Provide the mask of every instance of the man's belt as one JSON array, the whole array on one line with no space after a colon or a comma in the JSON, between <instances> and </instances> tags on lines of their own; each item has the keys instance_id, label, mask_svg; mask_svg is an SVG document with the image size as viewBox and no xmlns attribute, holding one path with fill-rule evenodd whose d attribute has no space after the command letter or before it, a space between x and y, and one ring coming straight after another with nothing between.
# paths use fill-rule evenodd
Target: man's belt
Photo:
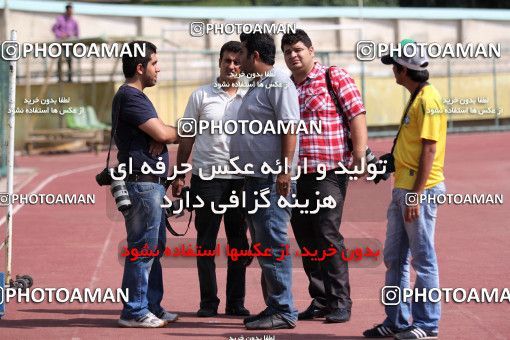
<instances>
[{"instance_id":1,"label":"man's belt","mask_svg":"<svg viewBox=\"0 0 510 340\"><path fill-rule=\"evenodd\" d=\"M150 182L159 184L164 185L166 180L166 177L162 177L150 174L129 174L126 179L127 182Z\"/></svg>"}]
</instances>

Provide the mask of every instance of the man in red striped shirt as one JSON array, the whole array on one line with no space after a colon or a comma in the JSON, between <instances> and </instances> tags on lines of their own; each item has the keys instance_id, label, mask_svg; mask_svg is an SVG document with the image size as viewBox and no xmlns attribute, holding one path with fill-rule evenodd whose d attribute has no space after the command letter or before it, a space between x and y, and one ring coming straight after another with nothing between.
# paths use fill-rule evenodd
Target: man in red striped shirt
<instances>
[{"instance_id":1,"label":"man in red striped shirt","mask_svg":"<svg viewBox=\"0 0 510 340\"><path fill-rule=\"evenodd\" d=\"M308 211L316 210L317 201L331 195L336 200L336 208L320 208L316 214L305 213L298 208L294 208L291 220L293 231L300 248L321 253L332 246L337 250L335 255L329 256L323 261L317 261L309 257L302 257L304 269L309 279L309 292L312 298L310 306L303 312L299 314L299 319L304 320L325 317L326 322L345 322L350 319L351 309L350 289L347 262L342 260L341 253L345 248L343 237L339 231L343 207L348 181L348 174L335 174L342 163L346 167L359 166L364 162L367 140L365 110L360 93L350 75L343 69L335 67L327 68L315 60L313 44L305 31L297 29L295 33L286 34L282 37L281 46L287 66L292 73L292 78L299 93L300 117L308 126L312 121L321 122L321 134L300 135L299 161L302 167L307 161L307 174L300 176L297 183L297 201L302 202L309 199ZM336 108L335 102L328 91L326 80L326 72L330 72L331 85L338 99L338 103L342 112ZM325 179L320 175L326 171ZM318 165L324 169L318 172Z\"/></svg>"}]
</instances>

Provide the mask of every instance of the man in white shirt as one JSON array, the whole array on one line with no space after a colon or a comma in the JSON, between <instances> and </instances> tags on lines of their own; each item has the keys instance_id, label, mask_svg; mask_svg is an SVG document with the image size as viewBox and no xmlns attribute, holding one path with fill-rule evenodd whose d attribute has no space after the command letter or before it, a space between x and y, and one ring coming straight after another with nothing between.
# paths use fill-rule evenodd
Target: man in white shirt
<instances>
[{"instance_id":1,"label":"man in white shirt","mask_svg":"<svg viewBox=\"0 0 510 340\"><path fill-rule=\"evenodd\" d=\"M222 217L223 216L228 245L239 250L249 249L247 237L247 227L245 223L242 207L228 208L223 215L214 213L211 207L212 202L217 210L221 204L227 204L234 190L240 198L244 181L241 177L225 174L217 174L210 180L201 179L200 173L205 177L212 177L212 166L228 167L230 156L230 135L208 130L200 133L193 137L183 137L179 145L177 157L177 169L182 169L193 149L192 166L191 191L205 202L204 207L196 210L195 225L197 232L197 245L203 250L212 250L216 248L217 237ZM221 47L219 61L220 75L215 83L203 86L194 91L190 97L183 118L194 119L199 126L201 120L207 120L210 126L221 124L229 120L237 121L237 113L246 89L238 87L238 78L240 70L239 54L241 50L241 42L229 41ZM202 317L211 317L216 315L220 300L217 296L217 288L214 257L210 256L197 257L201 301L197 316ZM228 262L226 296L226 315L249 316L249 311L244 307L246 266L242 260L234 261L229 257ZM172 185L173 196L179 196L185 184L185 177L176 177Z\"/></svg>"}]
</instances>

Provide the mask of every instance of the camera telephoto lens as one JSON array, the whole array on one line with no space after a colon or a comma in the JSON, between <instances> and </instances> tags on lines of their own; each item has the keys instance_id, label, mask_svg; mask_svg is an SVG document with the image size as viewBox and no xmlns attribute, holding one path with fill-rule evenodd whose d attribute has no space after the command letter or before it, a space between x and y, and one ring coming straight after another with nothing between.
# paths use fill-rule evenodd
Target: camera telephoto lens
<instances>
[{"instance_id":1,"label":"camera telephoto lens","mask_svg":"<svg viewBox=\"0 0 510 340\"><path fill-rule=\"evenodd\" d=\"M122 212L128 210L132 205L126 185L124 181L122 180L113 180L111 186L111 192L113 196L115 199L116 205L118 210Z\"/></svg>"}]
</instances>

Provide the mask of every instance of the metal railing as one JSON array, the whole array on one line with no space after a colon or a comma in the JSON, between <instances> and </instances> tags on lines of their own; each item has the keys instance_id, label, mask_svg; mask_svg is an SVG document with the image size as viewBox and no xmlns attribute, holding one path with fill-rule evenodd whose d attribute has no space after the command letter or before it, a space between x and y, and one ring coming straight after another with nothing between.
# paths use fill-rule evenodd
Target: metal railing
<instances>
[{"instance_id":1,"label":"metal railing","mask_svg":"<svg viewBox=\"0 0 510 340\"><path fill-rule=\"evenodd\" d=\"M1 145L0 152L0 177L6 176L7 152L7 138L6 134L7 128L8 96L9 74L9 67L8 63L2 59L0 59L0 141ZM1 188L3 192L4 188Z\"/></svg>"},{"instance_id":2,"label":"metal railing","mask_svg":"<svg viewBox=\"0 0 510 340\"><path fill-rule=\"evenodd\" d=\"M509 129L508 119L510 110L510 88L506 88L510 81L510 60L498 59L455 60L456 59L433 59L430 66L432 82L439 88L442 95L447 98L467 96L469 92L478 92L490 101L491 106L503 108L503 115L480 117L461 117L449 114L448 130L453 132L466 131L485 131ZM355 51L321 51L316 53L317 59L326 65L336 65L344 67L356 78L369 114L374 113L385 115L399 116L408 98L407 92L394 83L391 68L376 61L362 63L355 59ZM201 50L159 49L158 56L161 72L158 77L160 82L166 82L166 87L170 87L170 108L177 117L182 109L182 102L188 100L179 95L179 86L195 86L213 81L218 73L218 51ZM91 59L74 60L74 80L82 83L105 82L119 82L123 80L121 63L116 59L95 60ZM56 60L40 58L19 61L18 84L22 86L57 82ZM391 135L394 131L397 120L371 124L371 135ZM394 87L393 91L402 91L400 95L394 95L390 98L373 98L381 88L380 80L387 81L383 87ZM276 65L285 69L282 54L278 52ZM392 102L391 108L380 106L389 100ZM67 66L64 62L64 73ZM503 55L509 51L502 51Z\"/></svg>"}]
</instances>

